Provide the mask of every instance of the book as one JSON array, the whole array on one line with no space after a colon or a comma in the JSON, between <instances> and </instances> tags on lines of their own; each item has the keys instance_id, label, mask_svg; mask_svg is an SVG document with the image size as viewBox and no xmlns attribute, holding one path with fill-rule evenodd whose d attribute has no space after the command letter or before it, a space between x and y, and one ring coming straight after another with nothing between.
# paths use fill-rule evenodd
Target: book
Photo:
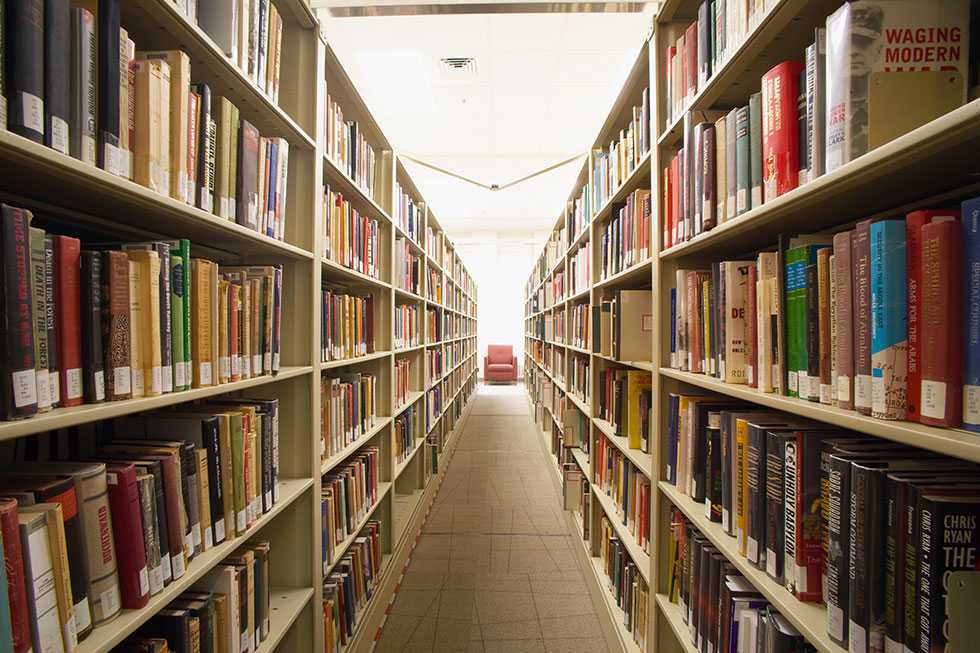
<instances>
[{"instance_id":1,"label":"book","mask_svg":"<svg viewBox=\"0 0 980 653\"><path fill-rule=\"evenodd\" d=\"M48 383L50 394L50 401L52 408L60 407L61 403L59 324L58 319L60 311L56 301L56 262L54 237L46 234L44 241L45 263L45 294L46 312L45 319L47 331L49 367Z\"/></svg>"},{"instance_id":2,"label":"book","mask_svg":"<svg viewBox=\"0 0 980 653\"><path fill-rule=\"evenodd\" d=\"M47 309L44 232L31 226L29 234L31 277L33 300L34 345L35 353L35 374L38 412L45 412L51 409L51 395L49 379L49 347L46 321Z\"/></svg>"},{"instance_id":3,"label":"book","mask_svg":"<svg viewBox=\"0 0 980 653\"><path fill-rule=\"evenodd\" d=\"M86 8L72 6L71 11L71 75L69 85L71 108L69 129L70 143L70 152L73 157L91 165L97 165L97 96L96 87L98 76L98 61L95 19L93 13Z\"/></svg>"},{"instance_id":4,"label":"book","mask_svg":"<svg viewBox=\"0 0 980 653\"><path fill-rule=\"evenodd\" d=\"M962 239L961 243L964 275L962 282L963 294L961 302L963 314L963 352L964 356L962 402L963 409L962 422L963 428L975 432L980 432L980 199L975 198L962 202Z\"/></svg>"},{"instance_id":5,"label":"book","mask_svg":"<svg viewBox=\"0 0 980 653\"><path fill-rule=\"evenodd\" d=\"M22 2L10 3L6 10L4 35L7 54L5 61L4 86L8 101L6 105L6 128L14 133L39 143L43 143L45 119L44 96L45 91L44 76L44 0L29 0Z\"/></svg>"},{"instance_id":6,"label":"book","mask_svg":"<svg viewBox=\"0 0 980 653\"><path fill-rule=\"evenodd\" d=\"M241 123L238 148L238 164L236 174L237 179L236 184L237 194L236 221L242 225L258 231L258 200L258 176L259 134L258 130L246 120L242 118Z\"/></svg>"},{"instance_id":7,"label":"book","mask_svg":"<svg viewBox=\"0 0 980 653\"><path fill-rule=\"evenodd\" d=\"M106 399L106 388L104 367L103 334L102 317L103 319L102 278L102 257L100 252L85 250L80 253L81 267L81 312L82 372L83 398L85 403L100 403Z\"/></svg>"},{"instance_id":8,"label":"book","mask_svg":"<svg viewBox=\"0 0 980 653\"><path fill-rule=\"evenodd\" d=\"M27 591L27 602L30 613L30 623L34 648L39 651L62 652L66 650L59 618L59 607L56 586L53 555L50 546L49 528L53 527L49 522L49 512L18 513L20 539L24 562L24 578Z\"/></svg>"},{"instance_id":9,"label":"book","mask_svg":"<svg viewBox=\"0 0 980 653\"><path fill-rule=\"evenodd\" d=\"M64 47L66 43L70 43L71 31L71 14L68 0L44 0L44 111L45 115L44 130L44 144L63 154L69 154L71 137L69 129L70 109L69 83L72 49Z\"/></svg>"},{"instance_id":10,"label":"book","mask_svg":"<svg viewBox=\"0 0 980 653\"><path fill-rule=\"evenodd\" d=\"M189 98L187 91L190 84L191 72L189 55L179 50L165 50L161 51L137 51L137 59L160 60L166 62L169 68L169 83L166 89L169 98L168 103L169 110L163 114L163 123L159 127L161 131L166 130L169 153L169 165L167 173L168 184L165 192L174 198L190 204L194 203L187 164L188 143Z\"/></svg>"},{"instance_id":11,"label":"book","mask_svg":"<svg viewBox=\"0 0 980 653\"><path fill-rule=\"evenodd\" d=\"M12 631L13 649L14 653L24 653L32 650L32 640L30 618L26 590L25 572L16 500L9 498L0 498L0 530L2 537L4 564L6 576L6 594L9 607Z\"/></svg>"},{"instance_id":12,"label":"book","mask_svg":"<svg viewBox=\"0 0 980 653\"><path fill-rule=\"evenodd\" d=\"M80 323L80 243L78 239L65 236L54 236L55 264L55 300L58 306L58 345L60 370L61 406L81 405L83 397L83 380Z\"/></svg>"},{"instance_id":13,"label":"book","mask_svg":"<svg viewBox=\"0 0 980 653\"><path fill-rule=\"evenodd\" d=\"M909 0L892 1L862 0L857 3L846 3L827 18L826 89L826 171L830 172L880 145L929 121L964 103L967 89L967 54L962 40L969 32L969 3L964 0L949 0L925 4ZM916 39L915 34L929 34L927 45ZM851 61L860 61L860 65L850 66Z\"/></svg>"},{"instance_id":14,"label":"book","mask_svg":"<svg viewBox=\"0 0 980 653\"><path fill-rule=\"evenodd\" d=\"M799 184L799 132L797 126L797 107L798 83L802 65L794 61L785 61L772 68L762 77L762 140L764 168L763 183L765 200L776 198L794 188Z\"/></svg>"},{"instance_id":15,"label":"book","mask_svg":"<svg viewBox=\"0 0 980 653\"><path fill-rule=\"evenodd\" d=\"M119 0L98 0L97 22L98 82L98 145L97 154L99 167L114 175L125 176L122 158L119 150L121 117L120 112L120 50L121 8Z\"/></svg>"},{"instance_id":16,"label":"book","mask_svg":"<svg viewBox=\"0 0 980 653\"><path fill-rule=\"evenodd\" d=\"M904 220L884 220L871 223L870 234L871 351L872 395L872 417L893 420L904 419L906 414L907 370L907 335L906 234Z\"/></svg>"},{"instance_id":17,"label":"book","mask_svg":"<svg viewBox=\"0 0 980 653\"><path fill-rule=\"evenodd\" d=\"M78 645L78 637L74 612L74 604L69 573L69 561L61 505L57 503L38 503L28 506L20 506L19 515L28 515L42 513L46 515L48 526L47 530L52 567L58 619L61 630L61 637L65 651L74 651Z\"/></svg>"},{"instance_id":18,"label":"book","mask_svg":"<svg viewBox=\"0 0 980 653\"><path fill-rule=\"evenodd\" d=\"M155 480L152 474L144 473L141 469L137 469L137 489L139 494L140 510L144 550L146 557L148 587L151 596L158 594L165 587L161 553L161 545L156 512L156 499Z\"/></svg>"},{"instance_id":19,"label":"book","mask_svg":"<svg viewBox=\"0 0 980 653\"><path fill-rule=\"evenodd\" d=\"M871 326L871 284L870 221L863 221L858 223L851 233L851 253L853 290L852 299L852 311L854 362L854 407L859 413L870 415L872 411L872 381L871 358L872 345Z\"/></svg>"},{"instance_id":20,"label":"book","mask_svg":"<svg viewBox=\"0 0 980 653\"><path fill-rule=\"evenodd\" d=\"M0 310L3 321L3 360L7 361L0 377L0 386L3 392L2 415L5 419L29 417L37 412L38 406L35 350L33 325L30 260L30 212L3 204L0 210L2 225L0 232L0 244L4 253L2 306Z\"/></svg>"},{"instance_id":21,"label":"book","mask_svg":"<svg viewBox=\"0 0 980 653\"><path fill-rule=\"evenodd\" d=\"M763 127L762 112L763 108L761 93L753 93L749 99L749 154L751 192L749 200L746 205L746 209L760 206L768 196L765 194L763 168Z\"/></svg>"},{"instance_id":22,"label":"book","mask_svg":"<svg viewBox=\"0 0 980 653\"><path fill-rule=\"evenodd\" d=\"M133 64L136 130L136 140L133 144L134 168L134 181L163 195L170 195L169 174L169 123L166 117L169 113L170 87L170 68L166 61L155 59L137 59Z\"/></svg>"},{"instance_id":23,"label":"book","mask_svg":"<svg viewBox=\"0 0 980 653\"><path fill-rule=\"evenodd\" d=\"M833 308L833 327L835 334L833 349L833 366L835 374L832 380L833 392L833 404L846 409L854 409L853 380L854 375L853 300L854 287L852 273L851 232L844 231L834 235L833 242L833 269L835 289L832 296Z\"/></svg>"},{"instance_id":24,"label":"book","mask_svg":"<svg viewBox=\"0 0 980 653\"><path fill-rule=\"evenodd\" d=\"M143 530L142 513L135 466L131 464L109 463L107 467L107 483L110 508L115 519L113 533L116 550L126 554L119 557L119 567L120 589L122 607L126 609L140 609L148 603L150 596L150 584Z\"/></svg>"},{"instance_id":25,"label":"book","mask_svg":"<svg viewBox=\"0 0 980 653\"><path fill-rule=\"evenodd\" d=\"M102 308L104 313L102 321L102 348L105 358L104 364L106 396L109 401L127 399L132 396L130 296L129 261L125 252L109 250L102 253L103 259L101 284L103 301Z\"/></svg>"}]
</instances>

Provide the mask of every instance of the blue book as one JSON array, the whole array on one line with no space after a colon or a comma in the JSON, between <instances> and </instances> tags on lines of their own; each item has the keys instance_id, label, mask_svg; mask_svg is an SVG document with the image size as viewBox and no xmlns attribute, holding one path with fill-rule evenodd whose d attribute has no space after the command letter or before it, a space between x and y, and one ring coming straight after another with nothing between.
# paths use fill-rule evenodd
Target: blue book
<instances>
[{"instance_id":1,"label":"blue book","mask_svg":"<svg viewBox=\"0 0 980 653\"><path fill-rule=\"evenodd\" d=\"M980 433L980 197L962 202L962 252L964 269L963 288L963 334L964 338L963 400L963 428Z\"/></svg>"},{"instance_id":2,"label":"blue book","mask_svg":"<svg viewBox=\"0 0 980 653\"><path fill-rule=\"evenodd\" d=\"M906 225L904 220L885 220L872 223L870 233L871 331L872 416L882 419L899 420L906 418L907 366L907 286L906 263Z\"/></svg>"}]
</instances>

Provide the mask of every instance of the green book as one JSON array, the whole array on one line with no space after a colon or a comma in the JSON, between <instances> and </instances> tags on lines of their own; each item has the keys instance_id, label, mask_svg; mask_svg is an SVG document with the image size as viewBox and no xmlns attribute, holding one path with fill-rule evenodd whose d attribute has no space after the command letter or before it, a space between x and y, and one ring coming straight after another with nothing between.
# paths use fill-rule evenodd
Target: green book
<instances>
[{"instance_id":1,"label":"green book","mask_svg":"<svg viewBox=\"0 0 980 653\"><path fill-rule=\"evenodd\" d=\"M737 108L735 120L735 176L736 180L735 205L735 215L739 215L751 209L753 205L751 199L751 177L750 170L751 166L750 153L750 111L748 106Z\"/></svg>"},{"instance_id":2,"label":"green book","mask_svg":"<svg viewBox=\"0 0 980 653\"><path fill-rule=\"evenodd\" d=\"M761 93L755 93L750 96L749 103L749 127L750 149L750 187L749 208L761 206L764 200L763 196L762 143L762 122Z\"/></svg>"},{"instance_id":3,"label":"green book","mask_svg":"<svg viewBox=\"0 0 980 653\"><path fill-rule=\"evenodd\" d=\"M809 358L808 345L808 328L807 281L806 271L808 266L816 266L817 251L823 245L813 244L803 244L787 249L785 257L785 310L787 345L788 393L792 397L806 396L800 393L801 384L807 383Z\"/></svg>"},{"instance_id":4,"label":"green book","mask_svg":"<svg viewBox=\"0 0 980 653\"><path fill-rule=\"evenodd\" d=\"M191 308L190 269L191 264L190 241L185 238L170 244L173 249L179 250L179 257L182 261L183 305L183 323L184 371L183 378L185 382L184 389L190 388L192 381L192 367L191 354L192 350L191 317L190 312Z\"/></svg>"}]
</instances>

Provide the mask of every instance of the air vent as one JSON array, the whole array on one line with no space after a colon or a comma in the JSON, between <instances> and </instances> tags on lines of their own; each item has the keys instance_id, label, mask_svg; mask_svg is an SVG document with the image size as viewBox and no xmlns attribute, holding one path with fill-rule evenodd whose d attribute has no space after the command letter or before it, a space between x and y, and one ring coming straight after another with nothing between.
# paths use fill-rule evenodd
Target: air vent
<instances>
[{"instance_id":1,"label":"air vent","mask_svg":"<svg viewBox=\"0 0 980 653\"><path fill-rule=\"evenodd\" d=\"M440 60L442 74L447 77L457 79L475 77L477 72L477 66L475 58L469 57L447 57Z\"/></svg>"}]
</instances>

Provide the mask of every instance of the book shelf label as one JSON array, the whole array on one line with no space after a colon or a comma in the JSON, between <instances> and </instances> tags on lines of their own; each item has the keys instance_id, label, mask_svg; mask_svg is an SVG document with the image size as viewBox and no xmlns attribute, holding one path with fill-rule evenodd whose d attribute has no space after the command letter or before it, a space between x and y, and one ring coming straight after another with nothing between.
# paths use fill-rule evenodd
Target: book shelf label
<instances>
[{"instance_id":1,"label":"book shelf label","mask_svg":"<svg viewBox=\"0 0 980 653\"><path fill-rule=\"evenodd\" d=\"M63 119L57 116L51 116L51 147L62 154L69 155L69 130L67 122Z\"/></svg>"},{"instance_id":2,"label":"book shelf label","mask_svg":"<svg viewBox=\"0 0 980 653\"><path fill-rule=\"evenodd\" d=\"M21 96L24 124L25 127L42 134L44 133L44 105L43 100L39 97L30 93L22 91Z\"/></svg>"},{"instance_id":3,"label":"book shelf label","mask_svg":"<svg viewBox=\"0 0 980 653\"><path fill-rule=\"evenodd\" d=\"M113 377L115 392L118 395L123 395L131 393L131 382L132 376L130 366L119 367L113 368Z\"/></svg>"},{"instance_id":4,"label":"book shelf label","mask_svg":"<svg viewBox=\"0 0 980 653\"><path fill-rule=\"evenodd\" d=\"M34 369L12 372L14 404L17 408L37 403L37 396L36 373Z\"/></svg>"},{"instance_id":5,"label":"book shelf label","mask_svg":"<svg viewBox=\"0 0 980 653\"><path fill-rule=\"evenodd\" d=\"M80 399L83 393L82 374L82 368L72 368L67 370L66 371L66 377L67 387L66 392L68 399Z\"/></svg>"}]
</instances>

